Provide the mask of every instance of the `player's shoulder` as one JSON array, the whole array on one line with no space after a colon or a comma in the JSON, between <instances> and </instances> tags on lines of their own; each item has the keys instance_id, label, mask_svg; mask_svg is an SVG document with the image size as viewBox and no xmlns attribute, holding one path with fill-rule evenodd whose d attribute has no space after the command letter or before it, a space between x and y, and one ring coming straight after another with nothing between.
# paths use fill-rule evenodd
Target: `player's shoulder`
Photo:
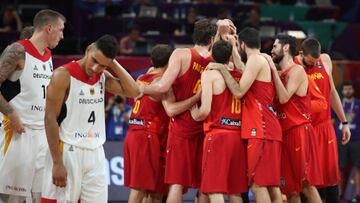
<instances>
[{"instance_id":1,"label":"player's shoulder","mask_svg":"<svg viewBox=\"0 0 360 203\"><path fill-rule=\"evenodd\" d=\"M201 78L203 80L209 81L214 80L221 79L222 77L221 73L217 70L212 70L206 69L203 73L202 71Z\"/></svg>"},{"instance_id":2,"label":"player's shoulder","mask_svg":"<svg viewBox=\"0 0 360 203\"><path fill-rule=\"evenodd\" d=\"M268 64L267 60L266 59L263 55L259 54L253 54L249 56L248 61L249 61L260 64L266 64L264 63Z\"/></svg>"},{"instance_id":3,"label":"player's shoulder","mask_svg":"<svg viewBox=\"0 0 360 203\"><path fill-rule=\"evenodd\" d=\"M331 63L331 57L326 53L322 53L320 56L320 58L323 62L327 64L330 63Z\"/></svg>"},{"instance_id":4,"label":"player's shoulder","mask_svg":"<svg viewBox=\"0 0 360 203\"><path fill-rule=\"evenodd\" d=\"M188 48L177 48L173 51L172 55L178 55L191 54L191 50Z\"/></svg>"},{"instance_id":5,"label":"player's shoulder","mask_svg":"<svg viewBox=\"0 0 360 203\"><path fill-rule=\"evenodd\" d=\"M63 66L59 66L61 67L56 68L53 73L52 78L64 78L62 79L70 78L70 74L71 75L68 69Z\"/></svg>"},{"instance_id":6,"label":"player's shoulder","mask_svg":"<svg viewBox=\"0 0 360 203\"><path fill-rule=\"evenodd\" d=\"M22 44L18 42L15 42L11 44L6 47L2 55L6 54L15 55L21 54L25 53L25 48Z\"/></svg>"}]
</instances>

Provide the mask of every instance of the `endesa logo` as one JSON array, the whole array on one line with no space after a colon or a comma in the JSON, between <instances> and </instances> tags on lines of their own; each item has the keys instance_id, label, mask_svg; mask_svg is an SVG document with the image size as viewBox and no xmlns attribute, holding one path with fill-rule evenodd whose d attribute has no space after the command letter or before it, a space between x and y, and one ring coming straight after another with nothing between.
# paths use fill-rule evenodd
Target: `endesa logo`
<instances>
[{"instance_id":1,"label":"endesa logo","mask_svg":"<svg viewBox=\"0 0 360 203\"><path fill-rule=\"evenodd\" d=\"M107 177L108 185L124 186L124 158L121 156L115 156L111 158L109 159L111 160L106 159L106 164Z\"/></svg>"}]
</instances>

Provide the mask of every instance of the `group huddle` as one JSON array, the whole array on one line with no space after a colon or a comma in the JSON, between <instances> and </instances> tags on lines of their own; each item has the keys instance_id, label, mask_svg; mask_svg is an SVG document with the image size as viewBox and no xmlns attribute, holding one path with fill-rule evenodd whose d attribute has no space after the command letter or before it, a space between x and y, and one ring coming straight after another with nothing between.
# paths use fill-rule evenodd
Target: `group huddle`
<instances>
[{"instance_id":1,"label":"group huddle","mask_svg":"<svg viewBox=\"0 0 360 203\"><path fill-rule=\"evenodd\" d=\"M224 202L224 195L228 196L230 202L247 202L247 191L251 189L257 202L283 202L282 194L286 194L288 202L300 202L300 192L304 194L308 202L336 201L337 195L335 188L340 178L337 163L337 143L330 115L330 97L339 100L331 76L332 65L328 54L320 54L320 43L315 39L310 38L303 41L298 56L296 48L297 38L281 33L275 37L271 56L260 52L261 40L258 31L252 28L246 28L237 33L235 27L230 20L220 20L214 25L207 19L196 21L193 36L195 45L191 48L183 48L172 51L167 45L158 45L152 50L151 57L153 65L148 72L137 79L141 94L136 99L130 119L130 127L125 140L124 154L125 166L125 185L131 188L129 202L161 201L163 195L167 195L167 202L182 202L182 195L189 188L198 188L197 202ZM335 102L333 107L343 124L343 144L350 140L350 132L340 102ZM329 188L333 196L320 198L317 188Z\"/></svg>"}]
</instances>

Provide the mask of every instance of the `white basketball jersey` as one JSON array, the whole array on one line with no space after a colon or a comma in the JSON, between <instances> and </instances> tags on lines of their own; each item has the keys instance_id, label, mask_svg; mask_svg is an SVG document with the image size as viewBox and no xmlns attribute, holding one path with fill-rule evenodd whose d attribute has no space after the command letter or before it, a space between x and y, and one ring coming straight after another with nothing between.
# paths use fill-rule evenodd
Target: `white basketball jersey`
<instances>
[{"instance_id":1,"label":"white basketball jersey","mask_svg":"<svg viewBox=\"0 0 360 203\"><path fill-rule=\"evenodd\" d=\"M24 69L20 71L16 71L10 76L8 80L3 83L1 89L2 93L19 116L23 124L33 129L44 129L44 112L46 89L51 79L53 68L50 49L46 49L44 55L40 55L39 53L29 40L22 40L18 42L25 47L25 60Z\"/></svg>"},{"instance_id":2,"label":"white basketball jersey","mask_svg":"<svg viewBox=\"0 0 360 203\"><path fill-rule=\"evenodd\" d=\"M104 143L106 138L105 131L105 112L104 103L105 81L105 74L101 74L96 76L95 80L89 81L79 65L75 62L64 65L69 71L71 75L69 94L65 103L66 107L61 111L65 111L65 118L61 121L60 128L60 140L68 144L87 149L94 149L99 147Z\"/></svg>"}]
</instances>

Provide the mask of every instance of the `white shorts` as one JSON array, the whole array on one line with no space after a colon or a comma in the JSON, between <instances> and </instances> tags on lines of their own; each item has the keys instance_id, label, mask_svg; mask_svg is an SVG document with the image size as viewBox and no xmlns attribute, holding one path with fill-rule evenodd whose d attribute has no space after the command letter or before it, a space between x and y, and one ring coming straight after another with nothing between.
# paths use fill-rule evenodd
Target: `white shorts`
<instances>
[{"instance_id":1,"label":"white shorts","mask_svg":"<svg viewBox=\"0 0 360 203\"><path fill-rule=\"evenodd\" d=\"M67 171L67 184L65 188L56 187L53 183L52 178L52 173L53 163L49 150L46 156L46 162L44 174L44 180L42 190L42 202L55 202L56 199L58 203L76 203L80 200L81 203L107 203L108 193L108 186L106 177L105 158L104 150L102 146L96 149L91 150L80 148L64 143L62 151L63 162Z\"/></svg>"},{"instance_id":2,"label":"white shorts","mask_svg":"<svg viewBox=\"0 0 360 203\"><path fill-rule=\"evenodd\" d=\"M46 136L44 129L37 130L28 128L29 127L24 126L26 132L21 134L12 133L12 131L5 132L4 130L0 130L0 193L20 196L31 197L31 192L41 192L43 179L42 181L45 158L45 154L48 148Z\"/></svg>"}]
</instances>

